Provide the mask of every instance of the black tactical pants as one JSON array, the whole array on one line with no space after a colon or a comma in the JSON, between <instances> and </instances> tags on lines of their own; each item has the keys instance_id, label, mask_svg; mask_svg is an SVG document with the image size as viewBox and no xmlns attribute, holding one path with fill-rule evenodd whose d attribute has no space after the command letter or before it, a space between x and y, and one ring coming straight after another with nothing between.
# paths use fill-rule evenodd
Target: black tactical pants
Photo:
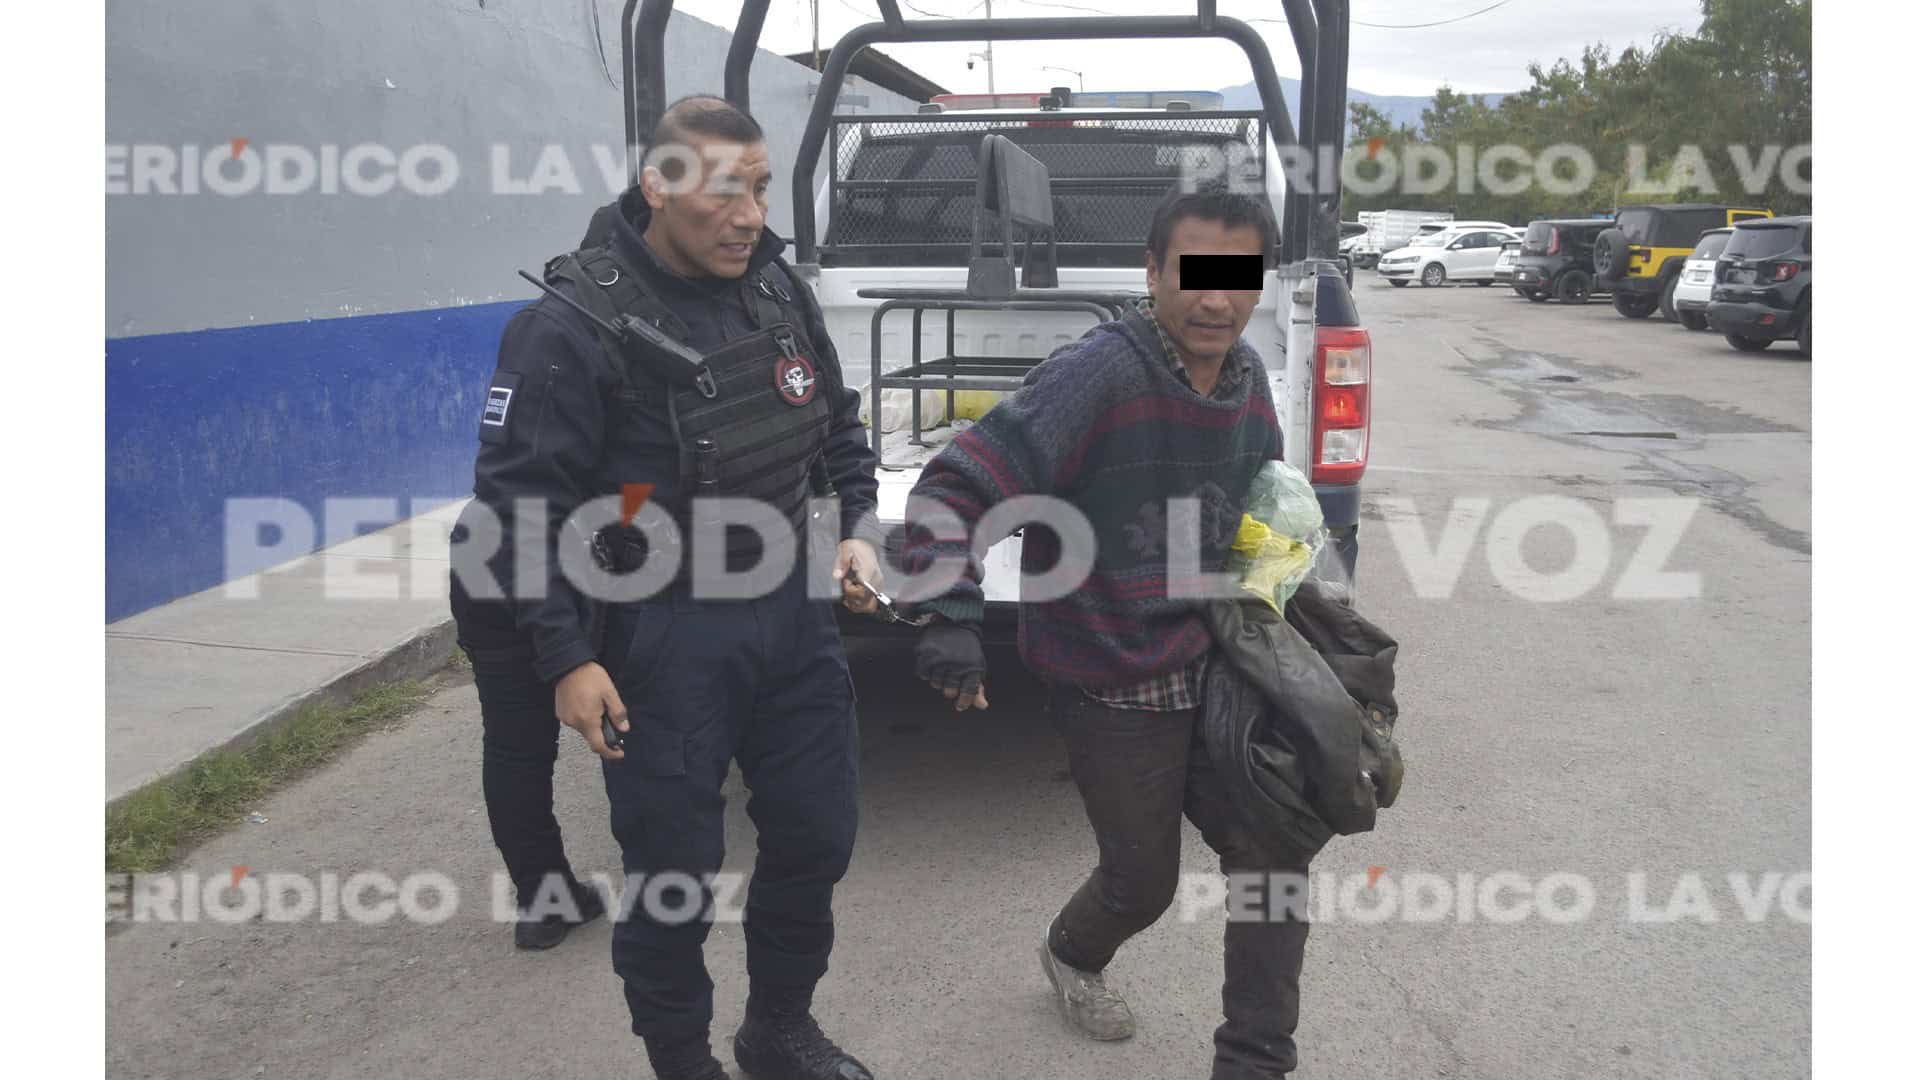
<instances>
[{"instance_id":1,"label":"black tactical pants","mask_svg":"<svg viewBox=\"0 0 1920 1080\"><path fill-rule=\"evenodd\" d=\"M602 762L615 835L622 848L626 885L613 937L613 966L622 979L636 1035L667 1037L704 1031L712 1020L712 986L702 952L713 918L744 912L748 974L754 992L808 992L825 973L834 938L831 894L848 867L857 821L857 735L852 684L831 603L806 598L803 575L796 574L775 592L753 600L695 600L681 584L655 598L613 609L603 658L630 713L623 760ZM695 897L683 885L719 871L724 849L724 783L731 761L737 761L750 794L746 809L758 832L758 850L750 885L719 906L712 888Z\"/></svg>"},{"instance_id":2,"label":"black tactical pants","mask_svg":"<svg viewBox=\"0 0 1920 1080\"><path fill-rule=\"evenodd\" d=\"M561 833L553 811L553 777L561 728L554 709L554 686L534 675L532 649L512 627L505 609L473 603L455 588L454 609L460 645L471 663L482 713L482 787L490 827L522 908L540 901L542 884L547 883L548 903L566 895L556 884L578 887L563 847Z\"/></svg>"}]
</instances>

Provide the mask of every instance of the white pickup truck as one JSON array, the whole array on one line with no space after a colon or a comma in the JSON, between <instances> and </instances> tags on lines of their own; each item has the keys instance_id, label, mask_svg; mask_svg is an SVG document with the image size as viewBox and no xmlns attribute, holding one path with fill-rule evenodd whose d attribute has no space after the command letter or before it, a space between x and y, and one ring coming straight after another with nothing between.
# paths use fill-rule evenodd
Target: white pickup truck
<instances>
[{"instance_id":1,"label":"white pickup truck","mask_svg":"<svg viewBox=\"0 0 1920 1080\"><path fill-rule=\"evenodd\" d=\"M918 116L835 118L827 180L814 201L819 260L796 268L815 290L850 384L864 388L868 423L880 429L882 521L897 525L921 468L957 433L947 391L935 380L923 390L870 391L876 368L893 372L914 360L911 311L889 311L873 350L874 317L883 300L861 295L864 290L909 288L965 291L974 218L975 159L984 133L1002 134L1048 168L1058 247L1058 291L1145 292L1144 243L1152 208L1193 164L1193 152L1236 156L1246 175L1259 174L1278 221L1285 187L1280 162L1257 113L1219 110L1218 95L1182 94L1113 97L1018 95L937 99ZM1321 571L1351 581L1357 542L1359 484L1367 459L1372 344L1337 266L1329 262L1298 262L1268 271L1262 298L1245 335L1265 360L1283 429L1284 458L1314 480L1332 534ZM1102 316L1095 313L1006 309L926 312L921 322L922 358L1039 356L1079 337ZM990 613L1018 601L1018 534L997 544L986 558L985 588ZM984 407L979 391L959 396L961 414ZM914 439L913 396L920 396L920 439Z\"/></svg>"}]
</instances>

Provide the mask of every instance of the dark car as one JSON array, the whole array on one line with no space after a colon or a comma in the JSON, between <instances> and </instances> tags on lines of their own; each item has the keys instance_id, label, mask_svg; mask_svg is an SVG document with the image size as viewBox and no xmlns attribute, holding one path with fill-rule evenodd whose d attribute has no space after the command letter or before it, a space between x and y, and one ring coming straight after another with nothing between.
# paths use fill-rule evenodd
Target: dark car
<instances>
[{"instance_id":1,"label":"dark car","mask_svg":"<svg viewBox=\"0 0 1920 1080\"><path fill-rule=\"evenodd\" d=\"M1737 223L1715 267L1715 282L1707 314L1710 324L1734 346L1744 351L1763 351L1774 341L1794 338L1803 354L1811 356L1811 216L1796 216Z\"/></svg>"},{"instance_id":2,"label":"dark car","mask_svg":"<svg viewBox=\"0 0 1920 1080\"><path fill-rule=\"evenodd\" d=\"M1611 219L1537 220L1528 226L1514 274L1513 289L1530 300L1541 301L1553 296L1566 303L1585 303L1595 290L1594 245L1599 234L1614 226Z\"/></svg>"}]
</instances>

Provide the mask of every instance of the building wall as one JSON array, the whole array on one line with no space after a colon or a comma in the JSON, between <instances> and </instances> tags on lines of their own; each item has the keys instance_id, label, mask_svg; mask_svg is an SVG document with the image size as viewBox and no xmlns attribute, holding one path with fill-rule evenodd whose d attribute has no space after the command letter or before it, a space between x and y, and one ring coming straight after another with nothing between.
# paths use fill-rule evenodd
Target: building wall
<instances>
[{"instance_id":1,"label":"building wall","mask_svg":"<svg viewBox=\"0 0 1920 1080\"><path fill-rule=\"evenodd\" d=\"M107 620L116 619L260 567L227 565L223 540L228 498L292 498L319 518L325 497L446 500L468 492L480 400L503 323L534 291L514 275L576 244L594 208L609 201L624 182L618 0L255 0L173 0L161 5L109 0L107 45ZM785 236L792 226L789 172L817 75L763 49L753 68L754 103L776 165L770 224ZM668 28L668 95L719 90L729 31L677 13ZM457 164L453 174L423 167L417 179L444 192L422 195L401 184L367 195L325 163L364 143ZM860 80L849 80L842 111L911 111L911 101ZM275 193L270 164L285 170L288 192ZM375 160L362 174L376 179L395 170Z\"/></svg>"}]
</instances>

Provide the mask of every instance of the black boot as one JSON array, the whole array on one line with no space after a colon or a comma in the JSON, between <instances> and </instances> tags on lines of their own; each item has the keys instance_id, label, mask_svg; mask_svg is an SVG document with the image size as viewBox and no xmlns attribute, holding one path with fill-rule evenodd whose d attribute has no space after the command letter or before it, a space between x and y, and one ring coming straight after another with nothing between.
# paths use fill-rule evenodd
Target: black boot
<instances>
[{"instance_id":1,"label":"black boot","mask_svg":"<svg viewBox=\"0 0 1920 1080\"><path fill-rule=\"evenodd\" d=\"M810 1014L811 992L749 993L745 1020L734 1039L735 1061L754 1080L873 1080L871 1071L828 1039Z\"/></svg>"},{"instance_id":2,"label":"black boot","mask_svg":"<svg viewBox=\"0 0 1920 1080\"><path fill-rule=\"evenodd\" d=\"M712 1055L707 1032L703 1030L696 1035L671 1039L647 1037L645 1044L650 1064L658 1080L730 1080L721 1063Z\"/></svg>"},{"instance_id":3,"label":"black boot","mask_svg":"<svg viewBox=\"0 0 1920 1080\"><path fill-rule=\"evenodd\" d=\"M550 912L537 919L529 918L524 915L514 924L515 947L525 950L543 950L552 948L560 943L573 928L594 921L605 913L605 904L597 889L590 885L575 881L570 886L574 899L574 913Z\"/></svg>"}]
</instances>

